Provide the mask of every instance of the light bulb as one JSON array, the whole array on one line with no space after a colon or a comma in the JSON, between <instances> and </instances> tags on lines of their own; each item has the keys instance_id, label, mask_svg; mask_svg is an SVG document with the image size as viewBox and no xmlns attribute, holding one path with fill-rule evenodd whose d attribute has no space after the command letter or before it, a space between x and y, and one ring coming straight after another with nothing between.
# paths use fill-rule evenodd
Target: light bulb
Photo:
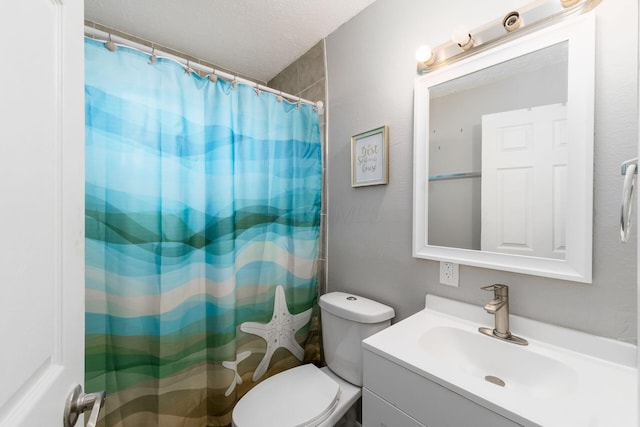
<instances>
[{"instance_id":1,"label":"light bulb","mask_svg":"<svg viewBox=\"0 0 640 427\"><path fill-rule=\"evenodd\" d=\"M435 52L427 45L421 45L417 50L415 55L417 61L417 70L418 74L422 74L427 71L427 68L431 67L435 63L437 58Z\"/></svg>"},{"instance_id":2,"label":"light bulb","mask_svg":"<svg viewBox=\"0 0 640 427\"><path fill-rule=\"evenodd\" d=\"M421 45L416 51L415 56L417 61L420 62L426 62L432 58L433 52L430 46L426 45Z\"/></svg>"}]
</instances>

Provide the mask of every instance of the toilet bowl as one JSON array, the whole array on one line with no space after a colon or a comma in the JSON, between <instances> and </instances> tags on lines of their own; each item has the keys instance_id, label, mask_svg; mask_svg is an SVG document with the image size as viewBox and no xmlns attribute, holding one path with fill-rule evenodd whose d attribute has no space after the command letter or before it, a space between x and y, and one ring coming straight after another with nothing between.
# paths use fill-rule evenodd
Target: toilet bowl
<instances>
[{"instance_id":1,"label":"toilet bowl","mask_svg":"<svg viewBox=\"0 0 640 427\"><path fill-rule=\"evenodd\" d=\"M314 426L330 427L336 424L361 396L361 389L341 379L331 372L327 367L319 368L311 364L306 364L288 370L267 379L259 384L239 400L233 412L233 426L238 427L286 427L301 426L310 427Z\"/></svg>"},{"instance_id":2,"label":"toilet bowl","mask_svg":"<svg viewBox=\"0 0 640 427\"><path fill-rule=\"evenodd\" d=\"M233 411L232 418L234 427L332 427L347 414L361 396L362 376L362 366L361 341L371 335L389 326L394 313L392 308L365 298L339 292L333 292L320 296L320 304L325 358L328 366L319 368L311 364L302 365L282 372L269 378L257 385L240 399Z\"/></svg>"}]
</instances>

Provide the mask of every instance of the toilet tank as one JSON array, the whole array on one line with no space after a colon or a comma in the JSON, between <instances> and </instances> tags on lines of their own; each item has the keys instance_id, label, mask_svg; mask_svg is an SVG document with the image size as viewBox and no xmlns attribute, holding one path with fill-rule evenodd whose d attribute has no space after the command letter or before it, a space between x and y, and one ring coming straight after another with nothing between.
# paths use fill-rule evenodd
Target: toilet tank
<instances>
[{"instance_id":1,"label":"toilet tank","mask_svg":"<svg viewBox=\"0 0 640 427\"><path fill-rule=\"evenodd\" d=\"M319 302L321 314L323 345L325 358L328 367L336 374L354 385L362 386L362 356L361 341L371 335L389 326L391 321L395 314L393 308L366 298L341 292L332 292L321 296Z\"/></svg>"}]
</instances>

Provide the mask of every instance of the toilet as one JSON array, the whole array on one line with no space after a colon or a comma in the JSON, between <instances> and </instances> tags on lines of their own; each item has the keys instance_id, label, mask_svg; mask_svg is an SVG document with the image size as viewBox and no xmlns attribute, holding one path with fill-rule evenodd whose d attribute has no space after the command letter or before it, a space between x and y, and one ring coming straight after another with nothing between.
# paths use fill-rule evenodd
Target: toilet
<instances>
[{"instance_id":1,"label":"toilet","mask_svg":"<svg viewBox=\"0 0 640 427\"><path fill-rule=\"evenodd\" d=\"M326 427L354 425L355 417L354 403L361 397L362 377L362 356L361 343L363 339L389 326L395 314L393 308L363 297L340 292L331 292L320 297L319 304L321 310L322 332L326 367L318 368L311 363L287 370L271 377L257 385L241 398L233 410L232 419L234 427Z\"/></svg>"}]
</instances>

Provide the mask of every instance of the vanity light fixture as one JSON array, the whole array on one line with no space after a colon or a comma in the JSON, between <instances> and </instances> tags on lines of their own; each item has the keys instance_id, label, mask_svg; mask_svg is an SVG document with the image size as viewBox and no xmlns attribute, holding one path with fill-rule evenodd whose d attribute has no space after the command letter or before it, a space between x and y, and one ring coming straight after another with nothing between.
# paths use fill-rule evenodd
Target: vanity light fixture
<instances>
[{"instance_id":1,"label":"vanity light fixture","mask_svg":"<svg viewBox=\"0 0 640 427\"><path fill-rule=\"evenodd\" d=\"M451 40L432 49L427 46L422 46L416 51L417 73L421 75L434 70L444 65L450 64L499 44L547 25L551 25L566 16L586 13L597 6L602 0L535 0L516 11L511 11L503 17L487 23L470 31L465 26L458 26L453 30Z\"/></svg>"},{"instance_id":2,"label":"vanity light fixture","mask_svg":"<svg viewBox=\"0 0 640 427\"><path fill-rule=\"evenodd\" d=\"M457 44L463 51L467 51L474 46L474 41L467 27L462 25L458 25L460 26L455 27L452 33L451 37L453 42Z\"/></svg>"}]
</instances>

